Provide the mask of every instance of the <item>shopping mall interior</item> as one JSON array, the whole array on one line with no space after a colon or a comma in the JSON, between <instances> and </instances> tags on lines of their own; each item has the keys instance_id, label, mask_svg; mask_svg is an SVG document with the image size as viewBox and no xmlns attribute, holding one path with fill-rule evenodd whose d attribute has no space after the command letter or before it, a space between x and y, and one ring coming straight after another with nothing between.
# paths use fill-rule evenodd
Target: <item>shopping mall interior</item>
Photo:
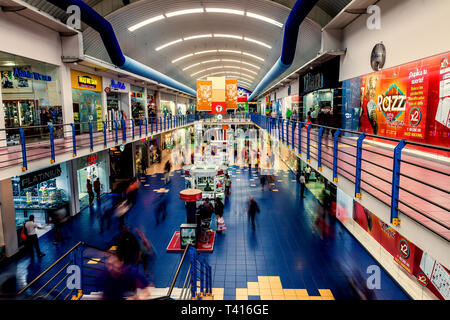
<instances>
[{"instance_id":1,"label":"shopping mall interior","mask_svg":"<svg viewBox=\"0 0 450 320\"><path fill-rule=\"evenodd\" d=\"M450 37L450 0L128 0L0 0L0 209L0 302L41 300L84 305L93 300L145 300L171 308L164 300L188 300L192 306L203 301L286 300L304 301L415 300L450 300Z\"/></svg>"}]
</instances>

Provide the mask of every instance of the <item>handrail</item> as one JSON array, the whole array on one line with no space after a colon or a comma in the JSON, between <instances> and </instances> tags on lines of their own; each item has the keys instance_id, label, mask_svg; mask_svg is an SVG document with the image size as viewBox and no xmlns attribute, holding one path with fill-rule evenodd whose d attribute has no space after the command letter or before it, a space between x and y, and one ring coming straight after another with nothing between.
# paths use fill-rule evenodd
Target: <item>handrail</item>
<instances>
[{"instance_id":1,"label":"handrail","mask_svg":"<svg viewBox=\"0 0 450 320\"><path fill-rule=\"evenodd\" d=\"M108 250L102 249L92 245L86 243L80 240L77 244L70 249L54 262L45 270L34 279L32 281L19 291L18 291L16 295L20 295L30 288L32 286L44 276L53 268L60 262L76 249L81 246L83 246L98 250L99 251L111 254L115 254L114 253ZM60 271L43 285L38 291L38 292L55 278L60 272ZM63 266L63 268L61 270L65 268Z\"/></svg>"},{"instance_id":2,"label":"handrail","mask_svg":"<svg viewBox=\"0 0 450 320\"><path fill-rule=\"evenodd\" d=\"M168 291L167 296L170 297L174 287L175 283L177 279L183 263L187 253L191 245L192 244L188 244L185 249L183 253L182 257L179 263L175 274Z\"/></svg>"},{"instance_id":3,"label":"handrail","mask_svg":"<svg viewBox=\"0 0 450 320\"><path fill-rule=\"evenodd\" d=\"M62 256L53 263L45 270L38 276L27 285L18 292L17 295L19 295L26 291L29 288L35 283L39 280L46 274L56 265L66 257L72 252L84 243L80 241L73 247L69 250Z\"/></svg>"}]
</instances>

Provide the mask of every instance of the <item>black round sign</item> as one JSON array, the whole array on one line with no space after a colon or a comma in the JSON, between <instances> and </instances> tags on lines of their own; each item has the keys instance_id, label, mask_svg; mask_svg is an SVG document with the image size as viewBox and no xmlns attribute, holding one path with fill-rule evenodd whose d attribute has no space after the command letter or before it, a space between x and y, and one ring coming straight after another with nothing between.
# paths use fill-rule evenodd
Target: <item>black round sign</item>
<instances>
[{"instance_id":1,"label":"black round sign","mask_svg":"<svg viewBox=\"0 0 450 320\"><path fill-rule=\"evenodd\" d=\"M371 54L371 61L370 61L372 69L375 71L378 71L383 68L386 58L386 49L383 43L379 43L374 46L374 47Z\"/></svg>"}]
</instances>

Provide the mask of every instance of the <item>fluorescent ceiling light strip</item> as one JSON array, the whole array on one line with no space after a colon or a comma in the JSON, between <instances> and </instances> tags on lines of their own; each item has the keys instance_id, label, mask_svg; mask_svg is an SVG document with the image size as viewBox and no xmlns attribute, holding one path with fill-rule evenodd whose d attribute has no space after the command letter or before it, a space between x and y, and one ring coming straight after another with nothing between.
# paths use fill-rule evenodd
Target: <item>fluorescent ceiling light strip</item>
<instances>
[{"instance_id":1,"label":"fluorescent ceiling light strip","mask_svg":"<svg viewBox=\"0 0 450 320\"><path fill-rule=\"evenodd\" d=\"M191 65L182 69L184 71L194 67L200 65L200 63L196 63L196 64Z\"/></svg>"},{"instance_id":2,"label":"fluorescent ceiling light strip","mask_svg":"<svg viewBox=\"0 0 450 320\"><path fill-rule=\"evenodd\" d=\"M156 50L154 51L158 51L169 46L183 41L183 39L179 39L172 41L163 45L154 49Z\"/></svg>"},{"instance_id":3,"label":"fluorescent ceiling light strip","mask_svg":"<svg viewBox=\"0 0 450 320\"><path fill-rule=\"evenodd\" d=\"M198 55L208 53L217 52L217 50L208 50L204 51L194 52L194 55Z\"/></svg>"},{"instance_id":4,"label":"fluorescent ceiling light strip","mask_svg":"<svg viewBox=\"0 0 450 320\"><path fill-rule=\"evenodd\" d=\"M244 15L244 11L240 10L229 9L225 8L205 8L206 12L219 13L223 13L234 14L243 16Z\"/></svg>"},{"instance_id":5,"label":"fluorescent ceiling light strip","mask_svg":"<svg viewBox=\"0 0 450 320\"><path fill-rule=\"evenodd\" d=\"M241 61L242 64L245 64L253 67L258 69L259 71L260 67L257 66L247 62Z\"/></svg>"},{"instance_id":6,"label":"fluorescent ceiling light strip","mask_svg":"<svg viewBox=\"0 0 450 320\"><path fill-rule=\"evenodd\" d=\"M244 36L244 40L247 41L258 44L259 45L266 47L270 49L272 48L271 46L261 41L256 40L251 38L245 37Z\"/></svg>"},{"instance_id":7,"label":"fluorescent ceiling light strip","mask_svg":"<svg viewBox=\"0 0 450 320\"><path fill-rule=\"evenodd\" d=\"M255 74L256 74L258 73L254 71L246 68L241 68L241 69L249 72Z\"/></svg>"},{"instance_id":8,"label":"fluorescent ceiling light strip","mask_svg":"<svg viewBox=\"0 0 450 320\"><path fill-rule=\"evenodd\" d=\"M165 18L164 15L160 15L153 17L149 19L143 21L134 25L129 28L127 29L132 32L140 28L157 21L161 20Z\"/></svg>"},{"instance_id":9,"label":"fluorescent ceiling light strip","mask_svg":"<svg viewBox=\"0 0 450 320\"><path fill-rule=\"evenodd\" d=\"M180 15L196 13L200 13L204 12L204 9L202 8L199 8L195 9L189 9L176 11L164 14L168 17L171 17Z\"/></svg>"},{"instance_id":10,"label":"fluorescent ceiling light strip","mask_svg":"<svg viewBox=\"0 0 450 320\"><path fill-rule=\"evenodd\" d=\"M232 38L242 40L243 38L244 37L239 35L225 34L214 34L214 37L217 38Z\"/></svg>"},{"instance_id":11,"label":"fluorescent ceiling light strip","mask_svg":"<svg viewBox=\"0 0 450 320\"><path fill-rule=\"evenodd\" d=\"M220 62L222 60L218 59L212 59L214 60L209 60L201 62L201 64L204 64L216 62Z\"/></svg>"},{"instance_id":12,"label":"fluorescent ceiling light strip","mask_svg":"<svg viewBox=\"0 0 450 320\"><path fill-rule=\"evenodd\" d=\"M242 54L242 52L240 51L234 50L222 49L217 50L220 52L227 53L233 53Z\"/></svg>"},{"instance_id":13,"label":"fluorescent ceiling light strip","mask_svg":"<svg viewBox=\"0 0 450 320\"><path fill-rule=\"evenodd\" d=\"M174 63L183 59L193 56L193 54L189 54L184 56L183 56L176 59L171 62Z\"/></svg>"},{"instance_id":14,"label":"fluorescent ceiling light strip","mask_svg":"<svg viewBox=\"0 0 450 320\"><path fill-rule=\"evenodd\" d=\"M210 70L224 68L221 66L214 66L216 67L211 67L206 69L206 70Z\"/></svg>"},{"instance_id":15,"label":"fluorescent ceiling light strip","mask_svg":"<svg viewBox=\"0 0 450 320\"><path fill-rule=\"evenodd\" d=\"M194 39L203 38L212 37L212 34L205 34L201 35L196 35L182 38L186 41L186 40L190 40Z\"/></svg>"},{"instance_id":16,"label":"fluorescent ceiling light strip","mask_svg":"<svg viewBox=\"0 0 450 320\"><path fill-rule=\"evenodd\" d=\"M273 19L260 15L253 13L247 11L246 14L249 17L253 18L266 22L270 23L279 27L283 27L283 24Z\"/></svg>"},{"instance_id":17,"label":"fluorescent ceiling light strip","mask_svg":"<svg viewBox=\"0 0 450 320\"><path fill-rule=\"evenodd\" d=\"M265 61L264 59L255 55L251 54L247 52L242 52L242 54L255 58L261 61Z\"/></svg>"},{"instance_id":18,"label":"fluorescent ceiling light strip","mask_svg":"<svg viewBox=\"0 0 450 320\"><path fill-rule=\"evenodd\" d=\"M193 76L194 76L200 73L207 71L207 69L203 69L205 70L201 70L190 75Z\"/></svg>"}]
</instances>

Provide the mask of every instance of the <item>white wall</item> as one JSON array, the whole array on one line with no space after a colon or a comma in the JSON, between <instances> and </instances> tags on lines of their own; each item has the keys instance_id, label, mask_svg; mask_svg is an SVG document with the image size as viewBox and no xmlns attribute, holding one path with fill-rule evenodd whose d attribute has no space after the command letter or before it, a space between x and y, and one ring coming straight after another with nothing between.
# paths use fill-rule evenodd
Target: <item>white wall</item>
<instances>
[{"instance_id":1,"label":"white wall","mask_svg":"<svg viewBox=\"0 0 450 320\"><path fill-rule=\"evenodd\" d=\"M387 56L384 68L388 68L448 51L450 47L450 37L449 33L450 27L450 0L382 0L377 3L381 10L381 30L369 30L366 26L367 15L362 15L343 30L342 41L342 47L348 50L341 60L340 75L341 81L373 72L370 65L370 57L373 46L381 41L386 46Z\"/></svg>"}]
</instances>

